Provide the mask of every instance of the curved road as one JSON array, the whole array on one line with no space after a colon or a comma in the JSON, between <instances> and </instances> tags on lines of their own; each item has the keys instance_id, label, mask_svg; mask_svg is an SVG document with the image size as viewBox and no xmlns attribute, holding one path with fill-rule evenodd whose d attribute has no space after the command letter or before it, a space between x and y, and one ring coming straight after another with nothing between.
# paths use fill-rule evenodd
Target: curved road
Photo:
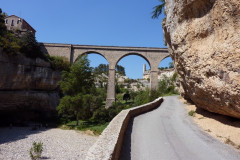
<instances>
[{"instance_id":1,"label":"curved road","mask_svg":"<svg viewBox=\"0 0 240 160\"><path fill-rule=\"evenodd\" d=\"M134 118L129 125L126 134L124 138L123 146L120 159L123 160L192 160L240 160L240 155L237 150L230 146L226 145L204 133L201 129L197 127L189 117L187 113L183 107L183 104L178 100L177 96L172 96L168 97L165 97L163 102L159 108L150 112L141 115Z\"/></svg>"}]
</instances>

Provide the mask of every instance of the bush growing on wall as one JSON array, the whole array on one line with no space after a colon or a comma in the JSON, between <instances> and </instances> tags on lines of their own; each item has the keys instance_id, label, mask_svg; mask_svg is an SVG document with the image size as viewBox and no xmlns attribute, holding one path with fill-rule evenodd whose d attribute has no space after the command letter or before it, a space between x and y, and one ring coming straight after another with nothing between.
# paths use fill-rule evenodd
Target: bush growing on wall
<instances>
[{"instance_id":1,"label":"bush growing on wall","mask_svg":"<svg viewBox=\"0 0 240 160\"><path fill-rule=\"evenodd\" d=\"M27 57L32 58L36 58L38 57L46 60L46 57L42 52L38 43L36 40L35 36L30 32L28 31L20 37L21 41L21 47L20 52L24 53Z\"/></svg>"},{"instance_id":2,"label":"bush growing on wall","mask_svg":"<svg viewBox=\"0 0 240 160\"><path fill-rule=\"evenodd\" d=\"M49 59L53 69L58 70L62 70L60 71L66 70L64 71L69 71L70 67L70 63L67 58L58 56L49 56L48 60Z\"/></svg>"}]
</instances>

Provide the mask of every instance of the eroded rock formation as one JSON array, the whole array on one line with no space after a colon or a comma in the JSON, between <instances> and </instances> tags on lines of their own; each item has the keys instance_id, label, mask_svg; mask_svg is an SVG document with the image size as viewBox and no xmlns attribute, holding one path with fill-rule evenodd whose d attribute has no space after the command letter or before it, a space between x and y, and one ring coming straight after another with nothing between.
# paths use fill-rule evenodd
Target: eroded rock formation
<instances>
[{"instance_id":1,"label":"eroded rock formation","mask_svg":"<svg viewBox=\"0 0 240 160\"><path fill-rule=\"evenodd\" d=\"M165 37L171 55L174 61L177 70L181 78L182 93L184 97L192 100L197 106L210 111L238 118L240 118L240 0L166 0L166 11L167 17L165 22L163 22Z\"/></svg>"},{"instance_id":2,"label":"eroded rock formation","mask_svg":"<svg viewBox=\"0 0 240 160\"><path fill-rule=\"evenodd\" d=\"M56 106L58 105L59 99L58 86L57 82L61 79L61 75L60 71L54 71L51 67L50 63L38 58L34 59L27 58L22 55L9 55L3 52L0 47L0 118L10 122L14 119L18 121L19 116L23 116L19 119L25 120L23 119L29 120L35 116L34 113L41 113L45 115L50 115L56 111Z\"/></svg>"}]
</instances>

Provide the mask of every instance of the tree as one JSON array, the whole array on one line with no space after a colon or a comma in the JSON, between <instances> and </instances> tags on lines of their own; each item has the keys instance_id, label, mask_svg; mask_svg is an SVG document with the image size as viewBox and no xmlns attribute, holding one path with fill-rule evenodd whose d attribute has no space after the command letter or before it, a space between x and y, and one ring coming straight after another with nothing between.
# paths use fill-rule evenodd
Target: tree
<instances>
[{"instance_id":1,"label":"tree","mask_svg":"<svg viewBox=\"0 0 240 160\"><path fill-rule=\"evenodd\" d=\"M120 74L121 75L125 76L125 68L123 66L119 65L117 65L116 68L116 72Z\"/></svg>"},{"instance_id":2,"label":"tree","mask_svg":"<svg viewBox=\"0 0 240 160\"><path fill-rule=\"evenodd\" d=\"M154 10L152 13L152 18L154 19L158 18L161 13L162 13L165 6L165 0L160 0L158 1L162 3L161 4L156 6L153 8Z\"/></svg>"},{"instance_id":3,"label":"tree","mask_svg":"<svg viewBox=\"0 0 240 160\"><path fill-rule=\"evenodd\" d=\"M29 31L26 32L26 33L21 36L21 43L22 45L20 51L26 55L26 56L31 58L35 58L37 57L46 59L46 58L41 51L39 44L36 40L36 39L33 33Z\"/></svg>"},{"instance_id":4,"label":"tree","mask_svg":"<svg viewBox=\"0 0 240 160\"><path fill-rule=\"evenodd\" d=\"M138 106L149 102L150 96L149 97L150 93L150 90L148 89L144 90L142 90L138 91L136 97L135 96L134 106Z\"/></svg>"},{"instance_id":5,"label":"tree","mask_svg":"<svg viewBox=\"0 0 240 160\"><path fill-rule=\"evenodd\" d=\"M137 88L140 89L140 85L141 84L137 83Z\"/></svg>"},{"instance_id":6,"label":"tree","mask_svg":"<svg viewBox=\"0 0 240 160\"><path fill-rule=\"evenodd\" d=\"M20 39L15 36L12 32L8 31L5 24L5 20L4 20L6 16L6 14L2 12L1 8L0 11L0 47L2 47L5 52L10 54L14 54L18 52L20 49L21 48L20 43Z\"/></svg>"},{"instance_id":7,"label":"tree","mask_svg":"<svg viewBox=\"0 0 240 160\"><path fill-rule=\"evenodd\" d=\"M124 99L127 104L128 99L129 101L131 97L130 96L129 92L127 91L123 96L123 101Z\"/></svg>"},{"instance_id":8,"label":"tree","mask_svg":"<svg viewBox=\"0 0 240 160\"><path fill-rule=\"evenodd\" d=\"M103 73L107 75L108 75L109 65L104 64L100 64L99 66L94 68L94 72L95 74L99 74Z\"/></svg>"},{"instance_id":9,"label":"tree","mask_svg":"<svg viewBox=\"0 0 240 160\"><path fill-rule=\"evenodd\" d=\"M69 70L70 66L70 62L69 61L66 57L56 56L49 56L48 58L50 62L53 69L62 71L63 70L67 70L65 71Z\"/></svg>"},{"instance_id":10,"label":"tree","mask_svg":"<svg viewBox=\"0 0 240 160\"><path fill-rule=\"evenodd\" d=\"M108 75L109 67L108 63L107 65L105 64L100 64L99 66L94 68L94 73L97 74L106 73L104 74ZM117 65L116 68L116 73L120 73L118 74L125 76L125 68L123 66L119 65Z\"/></svg>"},{"instance_id":11,"label":"tree","mask_svg":"<svg viewBox=\"0 0 240 160\"><path fill-rule=\"evenodd\" d=\"M133 101L135 101L135 97L136 97L138 93L134 91L130 91L130 96Z\"/></svg>"},{"instance_id":12,"label":"tree","mask_svg":"<svg viewBox=\"0 0 240 160\"><path fill-rule=\"evenodd\" d=\"M3 12L2 14L2 10L0 7L0 36L4 36L2 35L6 34L7 28L6 30L5 19L4 21L5 16Z\"/></svg>"},{"instance_id":13,"label":"tree","mask_svg":"<svg viewBox=\"0 0 240 160\"><path fill-rule=\"evenodd\" d=\"M169 62L169 68L174 68L174 66L173 62Z\"/></svg>"},{"instance_id":14,"label":"tree","mask_svg":"<svg viewBox=\"0 0 240 160\"><path fill-rule=\"evenodd\" d=\"M94 81L92 73L92 69L86 56L85 54L84 56L82 56L70 67L70 71L63 71L62 74L62 79L59 83L62 90L65 95L60 101L60 103L58 107L57 106L58 113L64 117L71 117L73 114L76 120L76 125L78 125L78 122L79 118L86 118L85 116L89 110L89 102L91 98L91 94L95 92L94 89Z\"/></svg>"}]
</instances>

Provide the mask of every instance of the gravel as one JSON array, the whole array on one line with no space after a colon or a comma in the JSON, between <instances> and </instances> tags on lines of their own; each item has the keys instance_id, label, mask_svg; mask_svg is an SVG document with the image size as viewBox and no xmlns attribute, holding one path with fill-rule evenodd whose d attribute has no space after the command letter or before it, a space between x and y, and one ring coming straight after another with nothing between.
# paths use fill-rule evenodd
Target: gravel
<instances>
[{"instance_id":1,"label":"gravel","mask_svg":"<svg viewBox=\"0 0 240 160\"><path fill-rule=\"evenodd\" d=\"M97 137L84 134L83 132L71 130L64 130L56 128L52 129L44 129L33 131L31 131L31 128L23 127L15 127L11 129L7 128L0 128L0 160L26 160L30 159L29 151L34 141L43 143L43 148L42 159L65 160L85 159L88 150L94 143L97 139Z\"/></svg>"}]
</instances>

